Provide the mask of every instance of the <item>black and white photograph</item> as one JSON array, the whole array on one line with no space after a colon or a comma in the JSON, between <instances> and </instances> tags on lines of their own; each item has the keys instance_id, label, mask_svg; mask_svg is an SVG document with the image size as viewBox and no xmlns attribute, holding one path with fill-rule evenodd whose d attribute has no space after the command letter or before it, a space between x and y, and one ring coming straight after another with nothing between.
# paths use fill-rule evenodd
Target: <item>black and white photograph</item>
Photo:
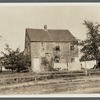
<instances>
[{"instance_id":1,"label":"black and white photograph","mask_svg":"<svg viewBox=\"0 0 100 100\"><path fill-rule=\"evenodd\" d=\"M98 95L99 97L100 91L100 3L86 3L82 4L76 3L36 3L18 3L14 4L0 3L0 96L33 96L31 97L38 96L46 96L44 95L53 96L70 96L70 97L78 95Z\"/></svg>"}]
</instances>

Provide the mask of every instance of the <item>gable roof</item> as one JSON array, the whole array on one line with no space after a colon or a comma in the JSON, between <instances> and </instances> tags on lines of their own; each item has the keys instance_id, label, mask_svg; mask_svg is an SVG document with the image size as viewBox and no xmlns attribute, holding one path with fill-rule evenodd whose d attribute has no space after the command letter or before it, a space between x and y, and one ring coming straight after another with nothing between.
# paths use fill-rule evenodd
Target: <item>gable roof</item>
<instances>
[{"instance_id":1,"label":"gable roof","mask_svg":"<svg viewBox=\"0 0 100 100\"><path fill-rule=\"evenodd\" d=\"M26 33L28 34L30 41L45 41L43 42L47 41L50 42L48 41L61 42L59 41L64 42L76 41L75 37L67 30L57 30L59 29L55 30L51 29L46 30L42 29L28 29L30 28L26 29Z\"/></svg>"}]
</instances>

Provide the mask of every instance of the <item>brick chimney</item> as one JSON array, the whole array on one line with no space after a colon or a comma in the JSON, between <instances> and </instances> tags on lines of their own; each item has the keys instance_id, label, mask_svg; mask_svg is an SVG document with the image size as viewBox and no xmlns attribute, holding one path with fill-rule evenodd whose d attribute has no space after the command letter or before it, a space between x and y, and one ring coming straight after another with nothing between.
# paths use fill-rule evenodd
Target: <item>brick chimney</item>
<instances>
[{"instance_id":1,"label":"brick chimney","mask_svg":"<svg viewBox=\"0 0 100 100\"><path fill-rule=\"evenodd\" d=\"M47 31L47 25L44 25L44 30Z\"/></svg>"}]
</instances>

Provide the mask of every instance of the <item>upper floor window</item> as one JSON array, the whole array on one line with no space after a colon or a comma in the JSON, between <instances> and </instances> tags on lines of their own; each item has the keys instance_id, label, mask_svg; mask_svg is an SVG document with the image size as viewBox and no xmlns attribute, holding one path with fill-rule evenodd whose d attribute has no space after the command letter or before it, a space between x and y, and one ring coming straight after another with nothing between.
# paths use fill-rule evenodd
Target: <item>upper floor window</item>
<instances>
[{"instance_id":1,"label":"upper floor window","mask_svg":"<svg viewBox=\"0 0 100 100\"><path fill-rule=\"evenodd\" d=\"M58 46L56 46L55 49L56 51L60 51L60 47Z\"/></svg>"},{"instance_id":2,"label":"upper floor window","mask_svg":"<svg viewBox=\"0 0 100 100\"><path fill-rule=\"evenodd\" d=\"M74 44L72 43L70 43L70 50L73 51L74 51Z\"/></svg>"}]
</instances>

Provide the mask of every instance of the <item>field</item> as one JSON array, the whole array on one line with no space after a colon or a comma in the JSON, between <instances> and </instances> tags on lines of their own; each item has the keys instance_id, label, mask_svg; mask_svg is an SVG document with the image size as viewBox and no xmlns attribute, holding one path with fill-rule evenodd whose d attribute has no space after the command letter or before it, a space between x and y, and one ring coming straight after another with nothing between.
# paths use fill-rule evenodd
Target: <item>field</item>
<instances>
[{"instance_id":1,"label":"field","mask_svg":"<svg viewBox=\"0 0 100 100\"><path fill-rule=\"evenodd\" d=\"M1 80L8 79L12 79L12 80L16 78L16 77L19 78L19 81L18 80L16 81L15 79L15 83L11 81L9 84L7 82L9 81L5 81L4 80L5 84L1 84L0 89L0 95L8 95L12 94L15 95L28 94L26 95L35 94L74 94L72 93L76 94L95 93L100 93L100 75L99 70L91 72L88 76L84 76L86 75L81 71L82 72L75 72L71 73L67 72L52 72L52 74L50 73L44 73L38 74L37 80L32 80L32 78L34 79L35 74L33 73L21 73L17 74L19 73L13 74L1 74L0 79ZM48 79L48 76L50 76L53 74L55 76L51 78ZM31 80L27 80L28 77L29 77L31 76ZM23 83L20 79L22 79L24 77L25 79L24 79ZM42 79L38 79L40 78L41 75L42 77ZM47 76L47 77L43 77L46 76ZM25 78L25 77L27 77L27 78ZM59 76L61 77L58 77ZM26 80L28 81L25 81Z\"/></svg>"}]
</instances>

